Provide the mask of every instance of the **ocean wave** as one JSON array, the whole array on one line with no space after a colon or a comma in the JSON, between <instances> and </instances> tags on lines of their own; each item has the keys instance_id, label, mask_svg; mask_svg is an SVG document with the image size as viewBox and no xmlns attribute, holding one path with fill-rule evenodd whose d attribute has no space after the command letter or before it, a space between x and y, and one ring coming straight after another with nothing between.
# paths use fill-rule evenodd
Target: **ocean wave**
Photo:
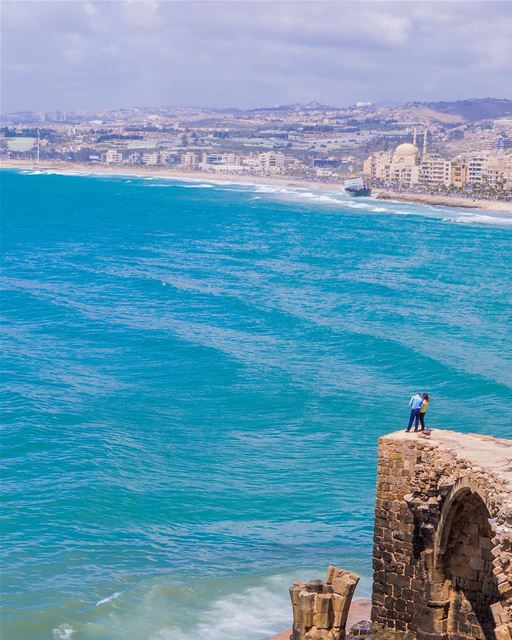
<instances>
[{"instance_id":1,"label":"ocean wave","mask_svg":"<svg viewBox=\"0 0 512 640\"><path fill-rule=\"evenodd\" d=\"M471 213L462 215L446 216L442 218L442 221L460 224L477 224L507 226L506 227L512 226L512 215L493 215L489 213L486 214L482 213Z\"/></svg>"},{"instance_id":2,"label":"ocean wave","mask_svg":"<svg viewBox=\"0 0 512 640\"><path fill-rule=\"evenodd\" d=\"M169 188L173 186L174 185L166 184L144 184L146 185L142 185L146 188Z\"/></svg>"},{"instance_id":3,"label":"ocean wave","mask_svg":"<svg viewBox=\"0 0 512 640\"><path fill-rule=\"evenodd\" d=\"M267 640L275 633L290 625L290 605L286 586L277 579L270 579L265 585L249 588L244 591L219 598L205 611L201 612L199 622L188 630L164 627L151 636L151 640L196 640L200 639L219 640Z\"/></svg>"},{"instance_id":4,"label":"ocean wave","mask_svg":"<svg viewBox=\"0 0 512 640\"><path fill-rule=\"evenodd\" d=\"M110 596L107 597L100 600L96 603L96 606L100 606L120 597L122 594L122 592L116 592Z\"/></svg>"},{"instance_id":5,"label":"ocean wave","mask_svg":"<svg viewBox=\"0 0 512 640\"><path fill-rule=\"evenodd\" d=\"M184 188L200 188L204 189L211 188L215 188L215 186L211 184L203 183L199 183L201 184L194 184L180 185Z\"/></svg>"},{"instance_id":6,"label":"ocean wave","mask_svg":"<svg viewBox=\"0 0 512 640\"><path fill-rule=\"evenodd\" d=\"M63 623L57 627L52 630L52 636L54 640L70 640L77 631L67 623Z\"/></svg>"}]
</instances>

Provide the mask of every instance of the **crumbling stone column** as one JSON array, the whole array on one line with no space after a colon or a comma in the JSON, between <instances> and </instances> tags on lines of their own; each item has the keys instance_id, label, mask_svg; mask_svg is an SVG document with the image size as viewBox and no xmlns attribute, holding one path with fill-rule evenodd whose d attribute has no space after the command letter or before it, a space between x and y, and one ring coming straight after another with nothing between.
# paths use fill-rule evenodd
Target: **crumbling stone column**
<instances>
[{"instance_id":1,"label":"crumbling stone column","mask_svg":"<svg viewBox=\"0 0 512 640\"><path fill-rule=\"evenodd\" d=\"M329 565L325 582L314 580L307 583L295 583L289 588L293 611L293 619L292 640L344 640L346 632L346 624L350 606L355 589L359 581L359 577L355 574Z\"/></svg>"}]
</instances>

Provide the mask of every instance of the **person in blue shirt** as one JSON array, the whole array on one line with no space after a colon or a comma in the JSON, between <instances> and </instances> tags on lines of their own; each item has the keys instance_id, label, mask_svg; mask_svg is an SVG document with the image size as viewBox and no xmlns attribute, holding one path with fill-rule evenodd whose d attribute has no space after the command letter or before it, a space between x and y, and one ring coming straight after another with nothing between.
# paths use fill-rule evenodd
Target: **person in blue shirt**
<instances>
[{"instance_id":1,"label":"person in blue shirt","mask_svg":"<svg viewBox=\"0 0 512 640\"><path fill-rule=\"evenodd\" d=\"M419 393L415 393L411 398L409 405L411 409L408 426L407 427L406 432L410 432L413 423L414 421L415 431L417 433L420 420L420 413L423 403L423 396Z\"/></svg>"}]
</instances>

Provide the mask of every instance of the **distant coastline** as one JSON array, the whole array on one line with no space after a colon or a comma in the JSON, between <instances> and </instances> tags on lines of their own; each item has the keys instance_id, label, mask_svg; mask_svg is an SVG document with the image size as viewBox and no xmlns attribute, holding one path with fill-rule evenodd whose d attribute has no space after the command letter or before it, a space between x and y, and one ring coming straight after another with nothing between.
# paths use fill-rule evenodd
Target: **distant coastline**
<instances>
[{"instance_id":1,"label":"distant coastline","mask_svg":"<svg viewBox=\"0 0 512 640\"><path fill-rule=\"evenodd\" d=\"M343 185L337 183L305 180L288 176L271 176L233 175L229 173L211 173L185 170L176 168L138 167L133 168L129 167L98 165L57 161L43 161L39 162L20 160L1 160L0 168L13 169L55 171L66 173L130 176L135 177L145 177L149 176L203 182L231 183L269 185L325 191L344 192ZM459 208L470 208L507 213L512 213L512 202L508 202L475 198L467 198L455 196L412 193L404 191L397 192L386 189L375 188L372 197L376 199L404 202L434 206L445 206Z\"/></svg>"},{"instance_id":2,"label":"distant coastline","mask_svg":"<svg viewBox=\"0 0 512 640\"><path fill-rule=\"evenodd\" d=\"M397 192L386 189L373 189L373 196L382 200L391 200L436 206L445 206L461 208L471 208L512 213L512 202L507 202L500 200L490 200L438 194L428 194L405 192Z\"/></svg>"}]
</instances>

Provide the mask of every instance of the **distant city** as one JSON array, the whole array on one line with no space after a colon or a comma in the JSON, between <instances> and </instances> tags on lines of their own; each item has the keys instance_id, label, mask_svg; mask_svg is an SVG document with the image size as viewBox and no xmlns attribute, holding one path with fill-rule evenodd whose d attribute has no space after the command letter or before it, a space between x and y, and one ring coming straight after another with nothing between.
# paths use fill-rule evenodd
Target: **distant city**
<instances>
[{"instance_id":1,"label":"distant city","mask_svg":"<svg viewBox=\"0 0 512 640\"><path fill-rule=\"evenodd\" d=\"M362 175L371 186L397 191L466 195L497 199L512 199L512 100L490 98L450 102L414 103L391 107L362 102L343 109L321 104L293 105L248 110L195 108L136 108L70 112L21 112L1 116L0 157L7 160L61 161L85 164L156 168L165 167L200 173L258 176L281 176L323 183L337 183L348 177Z\"/></svg>"}]
</instances>

